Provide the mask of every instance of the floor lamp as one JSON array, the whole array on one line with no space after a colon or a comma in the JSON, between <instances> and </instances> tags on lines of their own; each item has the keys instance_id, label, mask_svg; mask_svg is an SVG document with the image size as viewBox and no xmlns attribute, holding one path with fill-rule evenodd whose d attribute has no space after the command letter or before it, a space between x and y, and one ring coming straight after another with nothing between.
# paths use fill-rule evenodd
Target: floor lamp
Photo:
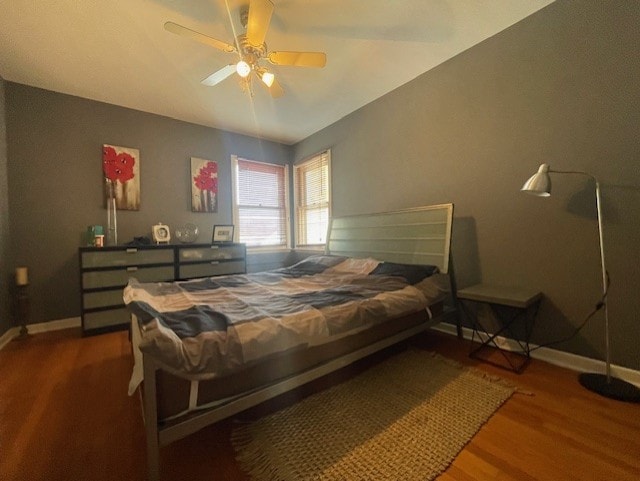
<instances>
[{"instance_id":1,"label":"floor lamp","mask_svg":"<svg viewBox=\"0 0 640 481\"><path fill-rule=\"evenodd\" d=\"M576 174L588 177L595 182L595 187L601 267L602 271L602 283L603 293L602 304L604 309L605 323L606 374L582 373L579 377L580 384L590 390L606 397L624 401L635 402L640 401L640 389L632 384L611 376L609 328L607 301L607 294L608 284L604 253L602 220L600 186L597 180L593 175L579 171L565 171L551 170L548 164L543 163L539 166L538 172L528 179L521 190L530 194L542 197L550 197L551 187L550 173L567 174Z\"/></svg>"}]
</instances>

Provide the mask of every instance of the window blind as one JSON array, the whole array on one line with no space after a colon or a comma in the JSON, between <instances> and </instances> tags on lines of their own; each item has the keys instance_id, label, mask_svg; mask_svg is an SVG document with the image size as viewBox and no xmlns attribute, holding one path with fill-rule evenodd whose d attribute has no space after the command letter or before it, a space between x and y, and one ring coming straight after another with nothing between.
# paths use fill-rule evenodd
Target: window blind
<instances>
[{"instance_id":1,"label":"window blind","mask_svg":"<svg viewBox=\"0 0 640 481\"><path fill-rule=\"evenodd\" d=\"M330 183L329 160L329 151L325 151L303 162L295 167L296 215L296 230L297 234L296 245L301 246L325 245L330 211Z\"/></svg>"},{"instance_id":2,"label":"window blind","mask_svg":"<svg viewBox=\"0 0 640 481\"><path fill-rule=\"evenodd\" d=\"M239 241L249 246L287 246L287 240L286 177L285 166L258 162L237 158L237 204L239 227Z\"/></svg>"}]
</instances>

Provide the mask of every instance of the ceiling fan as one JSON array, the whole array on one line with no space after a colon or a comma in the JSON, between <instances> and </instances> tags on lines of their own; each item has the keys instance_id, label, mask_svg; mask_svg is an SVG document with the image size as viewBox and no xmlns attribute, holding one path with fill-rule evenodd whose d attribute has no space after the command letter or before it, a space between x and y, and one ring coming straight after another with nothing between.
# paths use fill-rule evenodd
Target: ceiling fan
<instances>
[{"instance_id":1,"label":"ceiling fan","mask_svg":"<svg viewBox=\"0 0 640 481\"><path fill-rule=\"evenodd\" d=\"M274 74L261 64L262 59L267 59L272 65L287 66L316 67L321 68L326 65L326 54L322 52L277 51L269 52L265 42L266 35L274 8L273 3L269 0L250 0L249 6L240 9L240 21L246 32L237 36L234 45L218 40L180 25L173 22L166 22L163 28L172 33L189 38L228 53L237 54L240 59L235 63L231 63L203 79L201 83L208 86L214 86L235 73L243 80L243 85L252 95L251 84L251 73L257 76L268 89L272 97L279 97L284 94L284 90L276 79Z\"/></svg>"}]
</instances>

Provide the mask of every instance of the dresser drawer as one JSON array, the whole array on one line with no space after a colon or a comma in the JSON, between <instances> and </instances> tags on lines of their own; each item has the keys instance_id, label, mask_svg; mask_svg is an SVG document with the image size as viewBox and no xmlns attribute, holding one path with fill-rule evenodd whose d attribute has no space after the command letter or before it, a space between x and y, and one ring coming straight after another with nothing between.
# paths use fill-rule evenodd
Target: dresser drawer
<instances>
[{"instance_id":1,"label":"dresser drawer","mask_svg":"<svg viewBox=\"0 0 640 481\"><path fill-rule=\"evenodd\" d=\"M179 268L179 276L181 279L185 279L201 277L208 277L231 274L243 274L245 271L245 261L218 262L214 261L209 263L190 264L180 265Z\"/></svg>"},{"instance_id":2,"label":"dresser drawer","mask_svg":"<svg viewBox=\"0 0 640 481\"><path fill-rule=\"evenodd\" d=\"M137 249L138 248L127 248L119 250L99 250L82 252L81 266L85 269L90 268L107 267L136 266L150 264L170 264L174 262L174 252L172 248Z\"/></svg>"},{"instance_id":3,"label":"dresser drawer","mask_svg":"<svg viewBox=\"0 0 640 481\"><path fill-rule=\"evenodd\" d=\"M130 313L125 307L120 309L116 309L94 312L84 313L83 318L83 326L84 330L94 329L127 324L130 322Z\"/></svg>"},{"instance_id":4,"label":"dresser drawer","mask_svg":"<svg viewBox=\"0 0 640 481\"><path fill-rule=\"evenodd\" d=\"M215 245L211 246L186 248L179 248L179 262L190 262L212 260L244 259L245 255L245 251L244 246L220 246Z\"/></svg>"},{"instance_id":5,"label":"dresser drawer","mask_svg":"<svg viewBox=\"0 0 640 481\"><path fill-rule=\"evenodd\" d=\"M129 278L135 278L141 282L149 282L172 281L174 278L174 265L169 266L149 267L129 267L126 269L121 269L101 271L93 271L83 272L82 277L82 285L83 289L90 289L104 287L123 286L128 283Z\"/></svg>"},{"instance_id":6,"label":"dresser drawer","mask_svg":"<svg viewBox=\"0 0 640 481\"><path fill-rule=\"evenodd\" d=\"M233 244L220 245L200 244L148 246L135 247L131 246L114 246L102 248L80 247L79 252L83 329L88 334L95 334L124 327L130 322L130 313L124 306L123 291L130 278L134 278L141 282L172 282L179 279L199 278L233 274L243 274L246 270L245 256L246 252L244 244Z\"/></svg>"},{"instance_id":7,"label":"dresser drawer","mask_svg":"<svg viewBox=\"0 0 640 481\"><path fill-rule=\"evenodd\" d=\"M102 291L87 293L83 293L83 305L84 309L90 309L102 307L124 305L123 296L123 289L116 289L114 290Z\"/></svg>"}]
</instances>

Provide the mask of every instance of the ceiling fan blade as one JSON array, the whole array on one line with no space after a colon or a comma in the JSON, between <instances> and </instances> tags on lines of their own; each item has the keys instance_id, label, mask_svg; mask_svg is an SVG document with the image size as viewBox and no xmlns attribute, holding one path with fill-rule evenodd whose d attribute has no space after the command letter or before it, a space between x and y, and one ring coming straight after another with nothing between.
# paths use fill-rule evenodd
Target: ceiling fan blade
<instances>
[{"instance_id":1,"label":"ceiling fan blade","mask_svg":"<svg viewBox=\"0 0 640 481\"><path fill-rule=\"evenodd\" d=\"M326 54L323 52L304 52L282 51L275 52L271 52L268 56L268 60L272 63L278 65L293 66L314 67L323 68L326 64Z\"/></svg>"},{"instance_id":2,"label":"ceiling fan blade","mask_svg":"<svg viewBox=\"0 0 640 481\"><path fill-rule=\"evenodd\" d=\"M265 38L270 22L274 7L273 3L269 0L251 0L249 7L246 36L249 43L254 46L259 47L264 43Z\"/></svg>"},{"instance_id":3,"label":"ceiling fan blade","mask_svg":"<svg viewBox=\"0 0 640 481\"><path fill-rule=\"evenodd\" d=\"M273 98L277 98L283 96L284 94L284 90L277 80L276 78L273 82L270 88L269 86L268 89L270 93Z\"/></svg>"},{"instance_id":4,"label":"ceiling fan blade","mask_svg":"<svg viewBox=\"0 0 640 481\"><path fill-rule=\"evenodd\" d=\"M227 78L231 75L236 72L236 64L230 64L217 71L207 77L201 81L202 84L208 86L213 86L219 83Z\"/></svg>"},{"instance_id":5,"label":"ceiling fan blade","mask_svg":"<svg viewBox=\"0 0 640 481\"><path fill-rule=\"evenodd\" d=\"M226 52L233 52L237 50L234 46L213 38L190 29L172 22L167 22L163 25L165 29L170 32L199 42L213 47Z\"/></svg>"}]
</instances>

